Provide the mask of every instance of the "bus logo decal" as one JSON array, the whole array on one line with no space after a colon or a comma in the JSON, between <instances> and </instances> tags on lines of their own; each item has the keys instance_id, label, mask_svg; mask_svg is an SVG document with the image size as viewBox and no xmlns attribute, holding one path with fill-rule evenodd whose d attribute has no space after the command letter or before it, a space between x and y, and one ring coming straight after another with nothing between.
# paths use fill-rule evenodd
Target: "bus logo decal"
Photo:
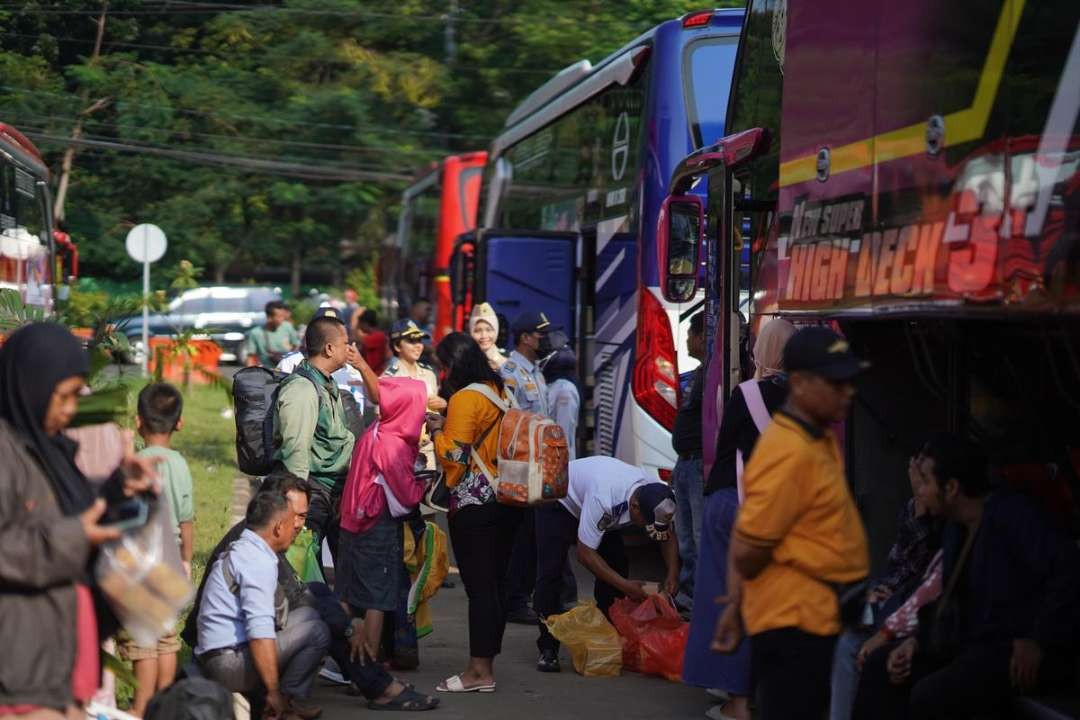
<instances>
[{"instance_id":1,"label":"bus logo decal","mask_svg":"<svg viewBox=\"0 0 1080 720\"><path fill-rule=\"evenodd\" d=\"M629 153L629 119L627 111L622 111L617 119L612 142L612 153L611 164L612 176L615 181L620 181L625 174Z\"/></svg>"}]
</instances>

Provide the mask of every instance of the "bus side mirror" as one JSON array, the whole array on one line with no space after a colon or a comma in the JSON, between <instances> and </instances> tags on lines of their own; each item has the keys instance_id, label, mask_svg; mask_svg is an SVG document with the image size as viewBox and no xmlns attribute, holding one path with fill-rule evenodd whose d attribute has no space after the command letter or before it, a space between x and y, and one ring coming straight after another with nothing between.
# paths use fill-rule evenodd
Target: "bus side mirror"
<instances>
[{"instance_id":1,"label":"bus side mirror","mask_svg":"<svg viewBox=\"0 0 1080 720\"><path fill-rule=\"evenodd\" d=\"M458 238L458 243L451 256L449 269L451 289L451 298L454 305L459 307L468 305L471 283L472 258L474 245L472 236L464 234Z\"/></svg>"},{"instance_id":2,"label":"bus side mirror","mask_svg":"<svg viewBox=\"0 0 1080 720\"><path fill-rule=\"evenodd\" d=\"M658 223L657 238L659 277L662 294L669 302L689 302L697 292L698 286L701 244L704 236L704 207L701 198L695 195L671 195L666 198L662 205Z\"/></svg>"}]
</instances>

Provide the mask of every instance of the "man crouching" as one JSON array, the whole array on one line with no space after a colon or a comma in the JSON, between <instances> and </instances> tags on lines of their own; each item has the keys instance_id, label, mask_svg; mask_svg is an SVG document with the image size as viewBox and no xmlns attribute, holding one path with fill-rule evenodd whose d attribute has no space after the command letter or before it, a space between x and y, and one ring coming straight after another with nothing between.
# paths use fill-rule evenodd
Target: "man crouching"
<instances>
[{"instance_id":1,"label":"man crouching","mask_svg":"<svg viewBox=\"0 0 1080 720\"><path fill-rule=\"evenodd\" d=\"M284 593L278 585L278 555L292 544L300 525L285 493L258 493L248 506L245 528L239 538L218 558L209 571L198 617L198 643L194 654L203 672L233 692L248 693L262 687L266 692L266 717L283 719L291 717L314 718L320 714L319 709L301 705L298 700L308 697L321 662L330 645L330 632L314 607L300 607L290 610Z\"/></svg>"}]
</instances>

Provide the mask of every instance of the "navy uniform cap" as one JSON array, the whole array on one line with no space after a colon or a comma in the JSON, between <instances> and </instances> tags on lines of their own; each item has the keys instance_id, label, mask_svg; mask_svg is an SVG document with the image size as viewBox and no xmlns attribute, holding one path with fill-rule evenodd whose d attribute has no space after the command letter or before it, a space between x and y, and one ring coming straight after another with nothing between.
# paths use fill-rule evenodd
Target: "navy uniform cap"
<instances>
[{"instance_id":1,"label":"navy uniform cap","mask_svg":"<svg viewBox=\"0 0 1080 720\"><path fill-rule=\"evenodd\" d=\"M543 312L531 312L527 311L520 314L515 318L511 326L511 330L515 335L530 332L541 332L545 333L554 329L549 320Z\"/></svg>"}]
</instances>

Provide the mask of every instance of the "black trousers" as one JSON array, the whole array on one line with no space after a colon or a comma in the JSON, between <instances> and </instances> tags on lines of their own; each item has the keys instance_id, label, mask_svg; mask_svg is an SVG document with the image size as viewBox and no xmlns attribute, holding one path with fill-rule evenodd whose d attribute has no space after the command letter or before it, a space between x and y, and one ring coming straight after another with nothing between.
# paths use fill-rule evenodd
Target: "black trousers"
<instances>
[{"instance_id":1,"label":"black trousers","mask_svg":"<svg viewBox=\"0 0 1080 720\"><path fill-rule=\"evenodd\" d=\"M514 540L508 573L508 610L513 611L526 608L532 600L537 574L537 543L535 527L535 508L526 508L521 511L522 520Z\"/></svg>"},{"instance_id":2,"label":"black trousers","mask_svg":"<svg viewBox=\"0 0 1080 720\"><path fill-rule=\"evenodd\" d=\"M335 567L338 562L338 548L340 540L340 503L343 484L338 484L332 491L316 480L308 480L312 489L306 526L316 534L319 544L318 551L321 558L323 539L327 540Z\"/></svg>"},{"instance_id":3,"label":"black trousers","mask_svg":"<svg viewBox=\"0 0 1080 720\"><path fill-rule=\"evenodd\" d=\"M314 597L315 606L321 618L330 630L331 641L329 652L346 678L351 681L364 697L370 700L379 698L393 682L393 678L385 669L382 663L370 658L362 663L351 661L350 643L344 634L351 621L351 617L342 606L337 597L324 583L308 583L308 589Z\"/></svg>"},{"instance_id":4,"label":"black trousers","mask_svg":"<svg viewBox=\"0 0 1080 720\"><path fill-rule=\"evenodd\" d=\"M966 718L1011 718L1014 692L1010 676L1012 642L979 643L966 646L954 659L931 658L925 653L916 653L912 664L911 681L902 685L895 685L888 679L887 657L899 643L892 643L880 648L867 659L861 677L853 715L853 720L956 720ZM1039 673L1039 691L1052 691L1067 684L1072 677L1072 666L1061 653L1045 652Z\"/></svg>"},{"instance_id":5,"label":"black trousers","mask_svg":"<svg viewBox=\"0 0 1080 720\"><path fill-rule=\"evenodd\" d=\"M534 609L541 618L561 613L564 609L561 599L565 583L565 568L568 550L577 543L578 521L560 502L536 508L537 575L534 602ZM604 534L597 552L612 569L625 577L629 571L629 565L620 533L609 532ZM598 608L606 614L613 602L624 595L610 585L597 579L594 586L594 595ZM541 651L549 649L558 650L560 644L541 621L537 645Z\"/></svg>"},{"instance_id":6,"label":"black trousers","mask_svg":"<svg viewBox=\"0 0 1080 720\"><path fill-rule=\"evenodd\" d=\"M757 686L758 720L821 720L828 708L832 662L837 636L817 636L796 628L780 628L750 636L752 664Z\"/></svg>"},{"instance_id":7,"label":"black trousers","mask_svg":"<svg viewBox=\"0 0 1080 720\"><path fill-rule=\"evenodd\" d=\"M468 610L470 650L470 657L492 658L501 652L508 608L507 599L507 575L515 537L522 522L522 513L520 509L494 503L482 505L472 505L459 509L449 517L449 532L452 546L469 602Z\"/></svg>"}]
</instances>

